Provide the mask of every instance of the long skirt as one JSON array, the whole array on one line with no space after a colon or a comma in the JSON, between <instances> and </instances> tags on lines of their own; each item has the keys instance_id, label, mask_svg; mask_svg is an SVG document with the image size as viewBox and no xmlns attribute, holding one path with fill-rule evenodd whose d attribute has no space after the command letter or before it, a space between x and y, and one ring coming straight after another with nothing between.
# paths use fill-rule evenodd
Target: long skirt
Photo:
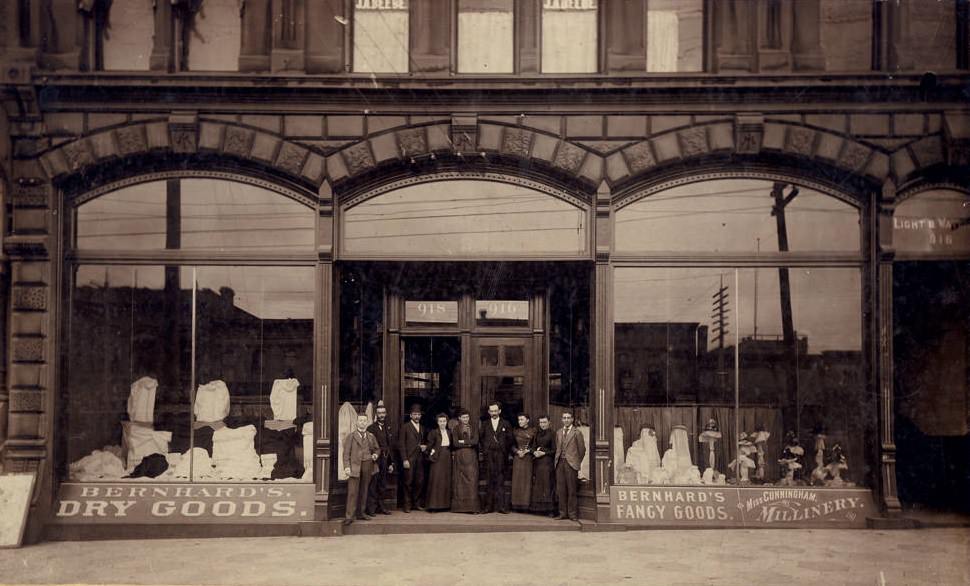
<instances>
[{"instance_id":1,"label":"long skirt","mask_svg":"<svg viewBox=\"0 0 970 586\"><path fill-rule=\"evenodd\" d=\"M478 453L475 448L462 448L454 450L453 469L453 491L452 512L478 513L481 507L479 497L479 470Z\"/></svg>"},{"instance_id":2,"label":"long skirt","mask_svg":"<svg viewBox=\"0 0 970 586\"><path fill-rule=\"evenodd\" d=\"M430 472L427 493L427 510L442 510L447 509L451 506L452 464L451 452L448 446L440 446L436 455L436 459L430 466Z\"/></svg>"},{"instance_id":3,"label":"long skirt","mask_svg":"<svg viewBox=\"0 0 970 586\"><path fill-rule=\"evenodd\" d=\"M511 508L519 510L527 510L530 505L530 500L533 470L533 457L530 453L523 457L513 456L511 496Z\"/></svg>"},{"instance_id":4,"label":"long skirt","mask_svg":"<svg viewBox=\"0 0 970 586\"><path fill-rule=\"evenodd\" d=\"M533 481L531 494L530 511L537 513L552 513L555 509L555 483L553 465L553 459L550 454L539 458L534 459L533 468Z\"/></svg>"}]
</instances>

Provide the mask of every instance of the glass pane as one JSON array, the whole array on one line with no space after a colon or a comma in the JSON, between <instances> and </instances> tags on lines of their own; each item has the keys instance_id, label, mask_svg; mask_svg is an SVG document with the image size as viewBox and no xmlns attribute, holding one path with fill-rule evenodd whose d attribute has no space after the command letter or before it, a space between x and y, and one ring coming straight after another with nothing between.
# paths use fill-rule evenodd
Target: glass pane
<instances>
[{"instance_id":1,"label":"glass pane","mask_svg":"<svg viewBox=\"0 0 970 586\"><path fill-rule=\"evenodd\" d=\"M751 480L786 486L807 484L839 488L863 484L868 476L866 456L866 430L873 415L864 380L862 351L861 274L857 269L770 268L740 270L741 305L740 374L740 432L745 432L757 451L752 455L755 465L750 472Z\"/></svg>"},{"instance_id":2,"label":"glass pane","mask_svg":"<svg viewBox=\"0 0 970 586\"><path fill-rule=\"evenodd\" d=\"M189 403L191 328L190 307L180 286L178 268L158 266L84 265L76 268L68 326L68 437L65 443L71 481L117 480L128 477L166 481L188 481L188 474L179 474L184 452L188 451L190 431Z\"/></svg>"},{"instance_id":3,"label":"glass pane","mask_svg":"<svg viewBox=\"0 0 970 586\"><path fill-rule=\"evenodd\" d=\"M192 71L238 71L242 35L240 5L238 0L205 0L204 7L196 13L188 39L188 69Z\"/></svg>"},{"instance_id":4,"label":"glass pane","mask_svg":"<svg viewBox=\"0 0 970 586\"><path fill-rule=\"evenodd\" d=\"M859 210L833 197L812 190L764 180L728 179L682 185L645 198L618 211L616 215L616 250L624 251L772 252L783 251L785 241L789 251L858 251L860 247ZM784 213L782 218L772 212L776 202L791 197L797 188L797 194L789 203L783 205Z\"/></svg>"},{"instance_id":5,"label":"glass pane","mask_svg":"<svg viewBox=\"0 0 970 586\"><path fill-rule=\"evenodd\" d=\"M948 190L931 190L919 194L905 200L896 207L893 217L893 247L899 252L958 254L970 251L970 197L960 192Z\"/></svg>"},{"instance_id":6,"label":"glass pane","mask_svg":"<svg viewBox=\"0 0 970 586\"><path fill-rule=\"evenodd\" d=\"M529 317L529 301L503 300L478 300L475 304L476 321L480 325L528 325Z\"/></svg>"},{"instance_id":7,"label":"glass pane","mask_svg":"<svg viewBox=\"0 0 970 586\"><path fill-rule=\"evenodd\" d=\"M480 364L484 367L496 367L499 363L499 346L484 346L480 348Z\"/></svg>"},{"instance_id":8,"label":"glass pane","mask_svg":"<svg viewBox=\"0 0 970 586\"><path fill-rule=\"evenodd\" d=\"M694 72L703 70L703 0L648 0L646 18L647 40L647 72Z\"/></svg>"},{"instance_id":9,"label":"glass pane","mask_svg":"<svg viewBox=\"0 0 970 586\"><path fill-rule=\"evenodd\" d=\"M210 452L212 465L195 464L195 480L245 481L275 479L300 479L304 474L303 460L297 454L302 447L302 426L312 419L314 272L313 267L182 267L183 282L196 282L196 372L198 384L194 407L194 445Z\"/></svg>"},{"instance_id":10,"label":"glass pane","mask_svg":"<svg viewBox=\"0 0 970 586\"><path fill-rule=\"evenodd\" d=\"M76 218L76 246L81 249L128 250L166 249L166 181L155 181L130 186L102 195L78 207Z\"/></svg>"},{"instance_id":11,"label":"glass pane","mask_svg":"<svg viewBox=\"0 0 970 586\"><path fill-rule=\"evenodd\" d=\"M347 268L340 277L339 304L340 308L339 355L340 366L339 397L341 404L350 403L361 411L370 403L376 404L382 398L383 374L383 333L384 279L365 270L358 270Z\"/></svg>"},{"instance_id":12,"label":"glass pane","mask_svg":"<svg viewBox=\"0 0 970 586\"><path fill-rule=\"evenodd\" d=\"M409 0L356 0L354 13L353 36L353 71L358 72L389 73L407 73L409 69Z\"/></svg>"},{"instance_id":13,"label":"glass pane","mask_svg":"<svg viewBox=\"0 0 970 586\"><path fill-rule=\"evenodd\" d=\"M458 301L405 301L405 319L407 324L458 324Z\"/></svg>"},{"instance_id":14,"label":"glass pane","mask_svg":"<svg viewBox=\"0 0 970 586\"><path fill-rule=\"evenodd\" d=\"M543 4L542 19L542 49L541 64L543 73L592 73L597 71L597 0L545 0Z\"/></svg>"},{"instance_id":15,"label":"glass pane","mask_svg":"<svg viewBox=\"0 0 970 586\"><path fill-rule=\"evenodd\" d=\"M501 409L501 417L514 421L517 415L524 412L524 378L513 376L480 376L480 391L481 403L480 407L481 421L485 422L488 417L487 413L488 405L495 401L499 402Z\"/></svg>"},{"instance_id":16,"label":"glass pane","mask_svg":"<svg viewBox=\"0 0 970 586\"><path fill-rule=\"evenodd\" d=\"M452 181L426 183L405 187L374 198L347 210L343 217L343 244L346 252L354 254L427 257L432 256L452 256L556 254L581 254L587 250L586 212L552 196L520 186L488 181L456 180Z\"/></svg>"},{"instance_id":17,"label":"glass pane","mask_svg":"<svg viewBox=\"0 0 970 586\"><path fill-rule=\"evenodd\" d=\"M514 69L514 31L513 0L458 0L458 73L512 73Z\"/></svg>"},{"instance_id":18,"label":"glass pane","mask_svg":"<svg viewBox=\"0 0 970 586\"><path fill-rule=\"evenodd\" d=\"M278 252L312 251L315 243L314 227L315 215L312 209L277 193L248 184L214 179L182 179L181 184L181 249L186 250L249 251Z\"/></svg>"},{"instance_id":19,"label":"glass pane","mask_svg":"<svg viewBox=\"0 0 970 586\"><path fill-rule=\"evenodd\" d=\"M459 337L415 337L409 336L403 339L404 353L404 412L408 413L413 404L421 405L423 414L422 421L429 428L434 425L436 415L440 412L452 417L459 402L460 390L461 356L461 345Z\"/></svg>"},{"instance_id":20,"label":"glass pane","mask_svg":"<svg viewBox=\"0 0 970 586\"><path fill-rule=\"evenodd\" d=\"M568 271L559 267L548 281L549 326L549 391L550 403L566 407L585 407L588 401L589 381L589 335L588 328L590 312L590 276L588 270ZM556 427L561 422L557 418Z\"/></svg>"},{"instance_id":21,"label":"glass pane","mask_svg":"<svg viewBox=\"0 0 970 586\"><path fill-rule=\"evenodd\" d=\"M868 0L821 0L819 8L821 12L820 35L825 57L825 70L832 72L867 71L872 69L872 34L858 34L858 31L872 31L873 4Z\"/></svg>"},{"instance_id":22,"label":"glass pane","mask_svg":"<svg viewBox=\"0 0 970 586\"><path fill-rule=\"evenodd\" d=\"M109 27L104 37L103 46L104 70L115 70L147 71L153 46L154 26L154 0L129 0L125 2L111 3L110 8Z\"/></svg>"},{"instance_id":23,"label":"glass pane","mask_svg":"<svg viewBox=\"0 0 970 586\"><path fill-rule=\"evenodd\" d=\"M510 367L522 367L525 363L524 348L521 346L504 346L504 365Z\"/></svg>"}]
</instances>

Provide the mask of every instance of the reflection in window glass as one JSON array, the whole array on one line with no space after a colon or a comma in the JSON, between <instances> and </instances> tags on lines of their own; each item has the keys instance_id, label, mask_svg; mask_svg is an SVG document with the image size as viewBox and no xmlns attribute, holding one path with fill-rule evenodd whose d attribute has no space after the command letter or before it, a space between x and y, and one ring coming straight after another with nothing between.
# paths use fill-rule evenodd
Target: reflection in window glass
<instances>
[{"instance_id":1,"label":"reflection in window glass","mask_svg":"<svg viewBox=\"0 0 970 586\"><path fill-rule=\"evenodd\" d=\"M79 249L105 249L128 250L166 249L166 181L154 181L129 186L98 197L79 206L76 213L76 244Z\"/></svg>"},{"instance_id":2,"label":"reflection in window glass","mask_svg":"<svg viewBox=\"0 0 970 586\"><path fill-rule=\"evenodd\" d=\"M587 249L586 216L584 211L552 196L520 186L489 181L457 180L421 184L405 187L371 199L348 210L344 213L343 242L345 251L352 254L381 254L427 256L515 255L540 254L581 254Z\"/></svg>"},{"instance_id":3,"label":"reflection in window glass","mask_svg":"<svg viewBox=\"0 0 970 586\"><path fill-rule=\"evenodd\" d=\"M245 183L211 179L182 179L181 184L181 249L212 250L285 252L313 250L314 242L314 215L311 209L282 195Z\"/></svg>"},{"instance_id":4,"label":"reflection in window glass","mask_svg":"<svg viewBox=\"0 0 970 586\"><path fill-rule=\"evenodd\" d=\"M339 351L340 370L339 385L339 402L344 403L348 402L362 409L370 402L375 403L383 397L383 317L384 296L382 291L385 284L380 275L366 271L347 268L340 276L339 302L340 306Z\"/></svg>"},{"instance_id":5,"label":"reflection in window glass","mask_svg":"<svg viewBox=\"0 0 970 586\"><path fill-rule=\"evenodd\" d=\"M842 487L864 483L867 473L864 450L868 407L862 372L861 335L861 279L857 269L620 268L614 281L616 420L622 431L625 462L618 472L618 482L634 484L714 484L739 482L772 485L808 485ZM739 385L739 412L734 411L736 379ZM734 359L740 353L740 370Z\"/></svg>"},{"instance_id":6,"label":"reflection in window glass","mask_svg":"<svg viewBox=\"0 0 970 586\"><path fill-rule=\"evenodd\" d=\"M645 198L618 211L616 215L616 250L624 251L779 252L785 234L789 251L857 251L860 247L859 210L828 195L805 188L798 188L797 195L784 207L785 231L780 230L778 218L773 212L777 193L784 200L793 193L793 186L764 180L728 179L682 185Z\"/></svg>"},{"instance_id":7,"label":"reflection in window glass","mask_svg":"<svg viewBox=\"0 0 970 586\"><path fill-rule=\"evenodd\" d=\"M358 72L389 73L407 73L409 69L409 0L356 0L353 27L353 71Z\"/></svg>"},{"instance_id":8,"label":"reflection in window glass","mask_svg":"<svg viewBox=\"0 0 970 586\"><path fill-rule=\"evenodd\" d=\"M541 64L543 73L591 73L597 71L597 0L545 0L543 4L542 17L542 51Z\"/></svg>"},{"instance_id":9,"label":"reflection in window glass","mask_svg":"<svg viewBox=\"0 0 970 586\"><path fill-rule=\"evenodd\" d=\"M905 4L899 8L901 18L906 19L905 40L900 44L899 67L912 70L917 72L954 69L956 65L957 45L956 37L958 27L953 25L956 18L956 0L940 0L932 2L913 2Z\"/></svg>"},{"instance_id":10,"label":"reflection in window glass","mask_svg":"<svg viewBox=\"0 0 970 586\"><path fill-rule=\"evenodd\" d=\"M959 254L970 251L970 198L962 192L941 189L925 191L907 199L896 206L893 216L893 246L898 252Z\"/></svg>"},{"instance_id":11,"label":"reflection in window glass","mask_svg":"<svg viewBox=\"0 0 970 586\"><path fill-rule=\"evenodd\" d=\"M647 44L647 72L693 72L702 70L703 62L703 0L648 0L646 16Z\"/></svg>"},{"instance_id":12,"label":"reflection in window glass","mask_svg":"<svg viewBox=\"0 0 970 586\"><path fill-rule=\"evenodd\" d=\"M527 325L529 318L529 301L501 300L478 300L475 305L476 320L480 324L492 324Z\"/></svg>"},{"instance_id":13,"label":"reflection in window glass","mask_svg":"<svg viewBox=\"0 0 970 586\"><path fill-rule=\"evenodd\" d=\"M831 72L867 71L872 69L872 34L858 34L857 31L872 31L873 3L866 1L847 2L843 0L821 0L819 7L821 13L820 26L821 45L825 48L825 70Z\"/></svg>"},{"instance_id":14,"label":"reflection in window glass","mask_svg":"<svg viewBox=\"0 0 970 586\"><path fill-rule=\"evenodd\" d=\"M205 0L204 7L196 13L188 38L188 70L193 71L238 71L241 48L242 22L238 0Z\"/></svg>"},{"instance_id":15,"label":"reflection in window glass","mask_svg":"<svg viewBox=\"0 0 970 586\"><path fill-rule=\"evenodd\" d=\"M513 0L458 0L458 72L463 73L512 73L514 69L514 31Z\"/></svg>"},{"instance_id":16,"label":"reflection in window glass","mask_svg":"<svg viewBox=\"0 0 970 586\"><path fill-rule=\"evenodd\" d=\"M458 301L405 301L405 321L409 324L458 324Z\"/></svg>"},{"instance_id":17,"label":"reflection in window glass","mask_svg":"<svg viewBox=\"0 0 970 586\"><path fill-rule=\"evenodd\" d=\"M278 479L309 479L303 456L303 426L311 417L312 352L314 299L312 267L248 267L105 266L85 265L77 268L70 315L68 384L70 396L68 456L73 480L156 478L162 481L244 481ZM194 382L191 358L194 345L196 357Z\"/></svg>"},{"instance_id":18,"label":"reflection in window glass","mask_svg":"<svg viewBox=\"0 0 970 586\"><path fill-rule=\"evenodd\" d=\"M110 3L109 25L104 35L103 46L103 66L105 70L149 71L150 58L153 47L154 23L154 0L129 0L125 2Z\"/></svg>"}]
</instances>

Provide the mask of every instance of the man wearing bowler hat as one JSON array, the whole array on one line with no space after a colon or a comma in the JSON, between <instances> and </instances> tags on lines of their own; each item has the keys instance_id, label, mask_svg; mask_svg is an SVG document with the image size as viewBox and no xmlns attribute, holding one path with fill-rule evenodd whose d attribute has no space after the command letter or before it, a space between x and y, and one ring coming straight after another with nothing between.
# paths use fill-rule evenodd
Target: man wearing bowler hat
<instances>
[{"instance_id":1,"label":"man wearing bowler hat","mask_svg":"<svg viewBox=\"0 0 970 586\"><path fill-rule=\"evenodd\" d=\"M428 430L421 423L422 410L420 405L414 403L410 410L410 419L401 426L398 438L398 449L402 465L401 476L404 489L404 512L409 513L412 507L423 510L423 495L425 480L425 470L424 461L427 448L426 438Z\"/></svg>"}]
</instances>

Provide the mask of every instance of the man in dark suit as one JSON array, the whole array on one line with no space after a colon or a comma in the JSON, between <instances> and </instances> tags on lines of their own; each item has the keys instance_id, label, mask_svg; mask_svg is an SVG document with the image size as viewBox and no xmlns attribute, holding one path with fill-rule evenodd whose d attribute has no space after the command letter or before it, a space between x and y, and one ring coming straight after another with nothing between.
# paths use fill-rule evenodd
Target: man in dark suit
<instances>
[{"instance_id":1,"label":"man in dark suit","mask_svg":"<svg viewBox=\"0 0 970 586\"><path fill-rule=\"evenodd\" d=\"M396 452L395 447L396 437L386 419L387 411L384 405L378 405L375 412L375 421L366 430L374 435L377 440L380 450L376 464L376 468L369 487L368 498L367 514L374 515L378 513L387 515L391 513L385 508L383 500L386 492L388 475L394 473L393 458Z\"/></svg>"},{"instance_id":2,"label":"man in dark suit","mask_svg":"<svg viewBox=\"0 0 970 586\"><path fill-rule=\"evenodd\" d=\"M414 404L410 412L410 420L402 425L398 437L397 445L402 466L401 474L404 493L404 512L409 513L412 507L423 510L423 495L425 480L425 453L427 449L426 437L428 430L420 423L422 412L420 405Z\"/></svg>"},{"instance_id":3,"label":"man in dark suit","mask_svg":"<svg viewBox=\"0 0 970 586\"><path fill-rule=\"evenodd\" d=\"M554 460L559 511L557 519L568 519L578 521L578 507L577 496L578 472L586 452L585 442L583 436L574 426L572 412L563 412L562 419L563 427L556 435L556 452Z\"/></svg>"},{"instance_id":4,"label":"man in dark suit","mask_svg":"<svg viewBox=\"0 0 970 586\"><path fill-rule=\"evenodd\" d=\"M497 511L504 514L509 512L505 497L505 469L511 454L513 444L510 426L506 420L500 418L501 411L499 403L493 402L488 407L489 418L481 425L478 445L486 464L486 491L484 503L484 512L491 512Z\"/></svg>"},{"instance_id":5,"label":"man in dark suit","mask_svg":"<svg viewBox=\"0 0 970 586\"><path fill-rule=\"evenodd\" d=\"M362 414L357 416L356 430L351 432L344 445L343 452L344 470L348 477L348 488L345 519L342 524L350 525L355 517L362 520L369 520L373 518L365 513L369 483L372 475L374 462L378 459L380 449L377 440L374 435L367 431L368 423L368 417Z\"/></svg>"}]
</instances>

